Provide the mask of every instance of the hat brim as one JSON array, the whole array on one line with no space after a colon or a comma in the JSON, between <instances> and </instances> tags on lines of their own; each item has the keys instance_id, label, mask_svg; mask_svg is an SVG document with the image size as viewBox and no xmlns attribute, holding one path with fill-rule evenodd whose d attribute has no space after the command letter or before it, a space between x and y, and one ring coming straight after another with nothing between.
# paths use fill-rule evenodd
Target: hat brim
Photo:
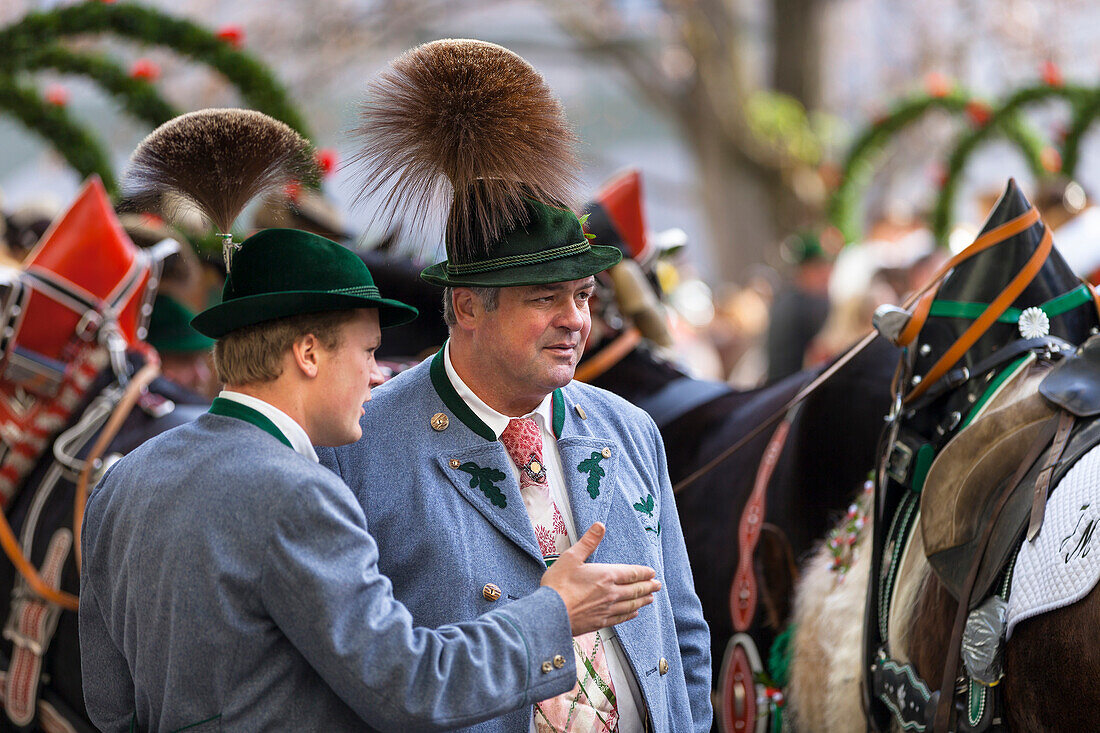
<instances>
[{"instance_id":1,"label":"hat brim","mask_svg":"<svg viewBox=\"0 0 1100 733\"><path fill-rule=\"evenodd\" d=\"M339 293L331 293L312 291L292 291L261 294L239 298L218 304L199 313L190 323L193 328L208 337L218 339L235 330L267 321L302 314L362 308L378 308L380 327L384 328L404 324L416 318L419 311L415 308L395 300Z\"/></svg>"},{"instance_id":2,"label":"hat brim","mask_svg":"<svg viewBox=\"0 0 1100 733\"><path fill-rule=\"evenodd\" d=\"M622 261L622 252L613 246L592 245L588 251L561 259L470 274L454 274L447 272L447 261L434 264L421 272L421 278L431 284L443 287L501 287L543 285L580 279L597 274Z\"/></svg>"}]
</instances>

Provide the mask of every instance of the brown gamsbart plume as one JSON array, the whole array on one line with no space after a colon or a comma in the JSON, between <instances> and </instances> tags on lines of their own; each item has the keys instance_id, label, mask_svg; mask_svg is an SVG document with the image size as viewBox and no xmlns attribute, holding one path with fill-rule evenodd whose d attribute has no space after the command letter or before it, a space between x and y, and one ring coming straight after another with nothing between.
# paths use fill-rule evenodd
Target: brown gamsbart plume
<instances>
[{"instance_id":1,"label":"brown gamsbart plume","mask_svg":"<svg viewBox=\"0 0 1100 733\"><path fill-rule=\"evenodd\" d=\"M279 189L292 182L313 180L317 174L310 143L285 124L259 112L239 109L206 109L182 115L162 125L147 136L133 153L124 181L129 208L154 207L176 195L195 206L212 221L218 232L228 234L243 209L254 197Z\"/></svg>"},{"instance_id":2,"label":"brown gamsbart plume","mask_svg":"<svg viewBox=\"0 0 1100 733\"><path fill-rule=\"evenodd\" d=\"M363 146L351 161L362 166L363 185L360 200L388 190L380 211L392 219L399 211L406 211L419 221L450 206L446 229L448 254L452 261L463 262L486 252L491 241L523 221L525 196L550 204L572 201L578 181L578 162L574 152L575 138L559 102L540 75L528 62L506 48L482 41L445 39L418 46L394 60L370 86L355 133Z\"/></svg>"}]
</instances>

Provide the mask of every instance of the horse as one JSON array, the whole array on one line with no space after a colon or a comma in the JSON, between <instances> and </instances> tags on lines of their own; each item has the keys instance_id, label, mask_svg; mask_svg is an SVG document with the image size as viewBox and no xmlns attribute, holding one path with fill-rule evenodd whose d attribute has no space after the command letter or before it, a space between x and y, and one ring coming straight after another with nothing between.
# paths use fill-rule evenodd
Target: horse
<instances>
[{"instance_id":1,"label":"horse","mask_svg":"<svg viewBox=\"0 0 1100 733\"><path fill-rule=\"evenodd\" d=\"M167 240L141 251L122 231L101 183L93 178L85 184L71 208L50 226L24 262L0 268L0 317L7 329L0 345L0 541L11 562L0 562L0 617L5 619L0 649L0 730L93 731L84 708L76 608L79 585L78 561L80 521L87 488L112 461L153 435L197 417L207 406L201 398L157 376L157 354L143 339L163 259L179 245Z\"/></svg>"},{"instance_id":2,"label":"horse","mask_svg":"<svg viewBox=\"0 0 1100 733\"><path fill-rule=\"evenodd\" d=\"M822 544L804 567L795 595L788 721L794 730L1002 730L1092 730L1098 724L1093 687L1100 661L1088 642L1100 602L1095 586L1076 599L1019 612L1022 582L1057 570L1056 564L1038 565L1038 548L1060 540L1048 508L1073 499L1072 471L1100 470L1096 411L1080 408L1100 380L1100 340L1087 338L1100 327L1100 303L1089 285L1080 283L1056 252L1037 214L1011 181L973 246L954 258L912 309L880 312L878 329L904 348L893 409L877 453L875 492L859 499L856 524L833 530L847 537L846 574L838 575L834 549ZM1051 676L1056 660L1065 671ZM1087 552L1088 536L1077 541Z\"/></svg>"}]
</instances>

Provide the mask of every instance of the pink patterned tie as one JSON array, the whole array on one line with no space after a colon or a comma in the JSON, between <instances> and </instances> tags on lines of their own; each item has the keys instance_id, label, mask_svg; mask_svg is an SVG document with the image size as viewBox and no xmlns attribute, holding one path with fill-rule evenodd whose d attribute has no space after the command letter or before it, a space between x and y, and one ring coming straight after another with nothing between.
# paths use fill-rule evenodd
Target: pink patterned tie
<instances>
[{"instance_id":1,"label":"pink patterned tie","mask_svg":"<svg viewBox=\"0 0 1100 733\"><path fill-rule=\"evenodd\" d=\"M535 721L537 733L617 733L618 723L614 687L608 670L602 636L598 631L575 637L573 642L578 681L571 691L535 705ZM562 515L551 496L542 457L542 439L539 427L534 418L512 418L500 438L510 457L520 470L520 491L547 566L551 565L570 544Z\"/></svg>"}]
</instances>

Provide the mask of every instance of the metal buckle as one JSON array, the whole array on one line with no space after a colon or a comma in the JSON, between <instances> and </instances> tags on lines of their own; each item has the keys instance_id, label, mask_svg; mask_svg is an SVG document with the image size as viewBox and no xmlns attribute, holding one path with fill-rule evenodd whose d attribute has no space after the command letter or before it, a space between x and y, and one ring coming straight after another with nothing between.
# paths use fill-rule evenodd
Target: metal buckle
<instances>
[{"instance_id":1,"label":"metal buckle","mask_svg":"<svg viewBox=\"0 0 1100 733\"><path fill-rule=\"evenodd\" d=\"M76 335L82 340L86 342L92 341L95 337L103 323L104 319L100 313L94 310L86 310L75 328Z\"/></svg>"},{"instance_id":2,"label":"metal buckle","mask_svg":"<svg viewBox=\"0 0 1100 733\"><path fill-rule=\"evenodd\" d=\"M890 452L887 464L886 471L887 475L900 484L906 484L908 478L914 455L914 451L907 445L899 440L895 440Z\"/></svg>"}]
</instances>

